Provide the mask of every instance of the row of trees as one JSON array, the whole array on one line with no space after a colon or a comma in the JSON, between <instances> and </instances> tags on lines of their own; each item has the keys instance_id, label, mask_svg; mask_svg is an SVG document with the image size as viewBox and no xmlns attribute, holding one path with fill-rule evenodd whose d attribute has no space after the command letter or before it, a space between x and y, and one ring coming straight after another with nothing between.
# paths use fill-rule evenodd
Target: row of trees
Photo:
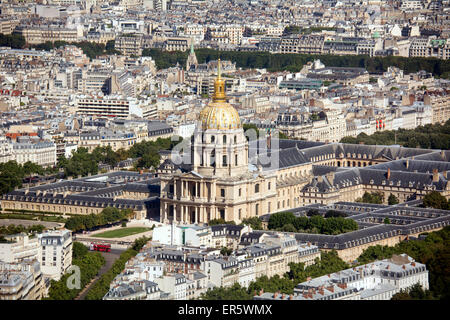
<instances>
[{"instance_id":1,"label":"row of trees","mask_svg":"<svg viewBox=\"0 0 450 320\"><path fill-rule=\"evenodd\" d=\"M130 218L131 214L133 213L132 209L124 209L120 210L116 208L111 207L107 207L98 214L80 215L73 216L67 219L64 227L74 232L91 229L95 227L103 226L109 224L122 221Z\"/></svg>"},{"instance_id":2,"label":"row of trees","mask_svg":"<svg viewBox=\"0 0 450 320\"><path fill-rule=\"evenodd\" d=\"M0 34L0 46L3 46L10 47L14 49L21 49L25 47L26 42L24 37L20 35L16 34L4 35L6 34Z\"/></svg>"},{"instance_id":3,"label":"row of trees","mask_svg":"<svg viewBox=\"0 0 450 320\"><path fill-rule=\"evenodd\" d=\"M223 224L229 224L233 225L237 224L233 221L227 221L221 218L217 219L213 219L209 221L208 225L211 226Z\"/></svg>"},{"instance_id":4,"label":"row of trees","mask_svg":"<svg viewBox=\"0 0 450 320\"><path fill-rule=\"evenodd\" d=\"M5 163L0 163L0 194L4 194L9 192L13 190L17 187L22 187L23 179L28 176L36 174L42 175L57 172L57 169L51 168L45 168L29 161L23 164L24 165L19 165L16 161L12 160Z\"/></svg>"},{"instance_id":5,"label":"row of trees","mask_svg":"<svg viewBox=\"0 0 450 320\"><path fill-rule=\"evenodd\" d=\"M366 203L377 204L383 204L384 202L384 197L383 193L379 192L375 192L369 193L370 192L365 192L363 196L360 198L356 198L356 202ZM388 198L388 204L391 205L395 205L399 203L398 199L394 194L390 194Z\"/></svg>"},{"instance_id":6,"label":"row of trees","mask_svg":"<svg viewBox=\"0 0 450 320\"><path fill-rule=\"evenodd\" d=\"M419 126L414 129L403 129L382 131L376 132L372 135L368 135L364 133L360 133L357 137L343 137L340 142L345 143L373 145L389 145L398 144L405 147L448 150L450 149L450 119L443 124L428 124L424 126Z\"/></svg>"},{"instance_id":7,"label":"row of trees","mask_svg":"<svg viewBox=\"0 0 450 320\"><path fill-rule=\"evenodd\" d=\"M447 200L440 192L436 191L432 191L425 195L423 199L423 207L428 207L437 209L448 210L450 209L450 200ZM368 203L377 204L383 204L384 200L384 195L380 192L372 192L374 193L365 192L361 198L356 199L356 202ZM390 194L388 198L388 205L395 205L399 203L398 199L394 194Z\"/></svg>"},{"instance_id":8,"label":"row of trees","mask_svg":"<svg viewBox=\"0 0 450 320\"><path fill-rule=\"evenodd\" d=\"M120 52L115 49L115 41L110 39L106 44L89 42L88 41L76 42L56 41L54 42L48 41L44 43L31 46L33 48L40 50L50 51L67 45L73 45L78 47L82 49L84 54L91 59L96 58L101 55L109 55L120 54Z\"/></svg>"},{"instance_id":9,"label":"row of trees","mask_svg":"<svg viewBox=\"0 0 450 320\"><path fill-rule=\"evenodd\" d=\"M28 233L26 234L33 233L42 233L46 228L42 225L33 225L26 227L22 225L10 225L6 226L0 226L0 236L15 234L20 233Z\"/></svg>"},{"instance_id":10,"label":"row of trees","mask_svg":"<svg viewBox=\"0 0 450 320\"><path fill-rule=\"evenodd\" d=\"M419 282L411 287L404 290L402 289L391 298L391 300L433 300L435 299L432 294L430 290L424 290L420 284Z\"/></svg>"},{"instance_id":11,"label":"row of trees","mask_svg":"<svg viewBox=\"0 0 450 320\"><path fill-rule=\"evenodd\" d=\"M272 72L286 70L294 72L298 72L308 62L320 59L326 66L335 67L361 67L366 68L369 73L378 73L385 72L389 66L395 66L405 71L406 74L423 70L433 73L437 77L450 78L450 61L433 58L418 58L420 57L408 58L395 56L381 57L370 57L366 55L348 55L344 56L332 55L287 54L272 54L267 52L224 51L202 48L196 50L196 55L200 64L208 61L220 59L235 62L237 67L248 68L265 68ZM185 66L189 51L181 52L165 52L159 49L144 49L143 56L151 56L155 61L156 65L159 69L163 69L174 66L178 63Z\"/></svg>"},{"instance_id":12,"label":"row of trees","mask_svg":"<svg viewBox=\"0 0 450 320\"><path fill-rule=\"evenodd\" d=\"M401 242L392 247L379 245L370 247L365 250L357 260L361 264L365 264L376 260L380 260L390 258L394 254L406 253L417 261L426 265L429 272L429 281L431 294L438 299L450 299L450 288L448 284L450 283L450 274L447 269L450 265L450 227L448 226L440 231L429 233L424 240L406 241Z\"/></svg>"},{"instance_id":13,"label":"row of trees","mask_svg":"<svg viewBox=\"0 0 450 320\"><path fill-rule=\"evenodd\" d=\"M370 57L366 55L348 56L326 55L286 54L273 54L266 52L222 51L204 48L196 50L197 60L201 63L220 58L236 62L238 67L247 68L266 68L270 71L279 71L286 70L297 72L308 62L319 58L326 66L341 67L364 67L371 73L385 72L389 66L396 66L408 73L424 70L432 73L436 76L444 78L450 78L450 61L433 58L422 58L418 57L408 58L395 56L381 57ZM115 42L111 41L106 44L92 43L87 41L72 43L60 42L49 42L33 46L37 49L44 50L49 50L70 44L80 47L87 56L92 59L104 54L120 54L115 48ZM155 61L158 68L163 69L175 66L177 63L185 65L189 51L166 52L155 48L143 50L142 56L151 56ZM9 46L15 48L26 48L25 39L19 35L6 35L0 34L0 45ZM304 29L288 27L286 33L309 33L317 30L310 28Z\"/></svg>"},{"instance_id":14,"label":"row of trees","mask_svg":"<svg viewBox=\"0 0 450 320\"><path fill-rule=\"evenodd\" d=\"M273 214L269 217L268 229L289 232L313 233L333 235L353 231L358 229L358 224L353 220L342 217L333 217L325 218L321 215L314 215L310 217L297 217L291 212L282 212Z\"/></svg>"},{"instance_id":15,"label":"row of trees","mask_svg":"<svg viewBox=\"0 0 450 320\"><path fill-rule=\"evenodd\" d=\"M72 261L72 265L78 266L80 269L80 289L69 289L67 285L67 280L73 274L69 273L64 274L59 281L51 280L51 285L48 292L49 296L44 300L72 300L76 298L81 291L98 273L100 269L105 263L104 257L98 252L88 252L87 248L83 244L76 242L73 243Z\"/></svg>"},{"instance_id":16,"label":"row of trees","mask_svg":"<svg viewBox=\"0 0 450 320\"><path fill-rule=\"evenodd\" d=\"M96 147L91 153L85 148L79 148L73 153L72 157L68 159L63 156L58 159L58 167L64 170L65 176L86 176L90 174L94 175L98 173L99 169L99 163L107 164L114 168L121 161L131 158L139 158L135 165L135 168L155 168L159 166L160 158L159 151L164 149L171 150L177 144L179 140L170 138L159 138L155 141L145 141L134 144L129 150L121 149L114 151L110 146L100 147Z\"/></svg>"},{"instance_id":17,"label":"row of trees","mask_svg":"<svg viewBox=\"0 0 450 320\"><path fill-rule=\"evenodd\" d=\"M315 264L305 267L303 263L289 263L290 271L281 276L277 275L270 278L263 276L250 283L247 289L242 287L237 283L228 288L219 287L209 290L202 295L200 299L205 300L250 300L262 289L266 292L279 292L287 294L292 294L295 286L299 283L306 281L309 276L313 278L336 272L349 267L337 254L335 250L321 253L321 259L316 259Z\"/></svg>"},{"instance_id":18,"label":"row of trees","mask_svg":"<svg viewBox=\"0 0 450 320\"><path fill-rule=\"evenodd\" d=\"M122 253L119 258L115 261L110 270L103 274L95 284L91 288L85 298L87 300L102 300L102 299L110 289L110 285L113 280L116 276L122 272L125 267L126 262L137 254L142 248L151 238L142 237L135 240L133 246Z\"/></svg>"}]
</instances>

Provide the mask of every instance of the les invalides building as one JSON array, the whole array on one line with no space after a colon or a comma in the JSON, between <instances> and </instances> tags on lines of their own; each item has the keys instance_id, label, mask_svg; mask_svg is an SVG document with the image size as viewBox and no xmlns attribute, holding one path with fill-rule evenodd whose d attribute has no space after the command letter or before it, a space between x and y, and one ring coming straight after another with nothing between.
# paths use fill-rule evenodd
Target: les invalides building
<instances>
[{"instance_id":1,"label":"les invalides building","mask_svg":"<svg viewBox=\"0 0 450 320\"><path fill-rule=\"evenodd\" d=\"M245 218L266 214L273 211L275 207L277 193L276 188L276 173L263 171L249 164L249 145L241 124L240 118L235 108L227 102L225 91L225 81L221 78L219 61L219 72L214 84L214 93L212 101L200 113L198 124L191 141L190 150L190 165L183 165L188 170L173 170L173 163L167 162L168 170L160 174L161 184L161 196L160 200L161 216L161 222L181 224L200 223L207 223L211 220L221 218L227 221L234 221L239 224Z\"/></svg>"}]
</instances>

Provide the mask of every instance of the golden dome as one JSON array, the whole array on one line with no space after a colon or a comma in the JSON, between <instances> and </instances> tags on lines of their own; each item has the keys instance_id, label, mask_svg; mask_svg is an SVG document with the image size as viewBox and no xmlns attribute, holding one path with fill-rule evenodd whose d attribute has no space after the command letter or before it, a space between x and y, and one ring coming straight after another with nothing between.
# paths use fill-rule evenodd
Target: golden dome
<instances>
[{"instance_id":1,"label":"golden dome","mask_svg":"<svg viewBox=\"0 0 450 320\"><path fill-rule=\"evenodd\" d=\"M221 78L220 65L220 58L218 64L218 75L214 83L214 90L213 101L206 106L200 113L199 119L201 122L203 130L212 129L218 129L223 130L240 128L241 126L240 118L238 113L234 107L226 101L225 88L225 81Z\"/></svg>"}]
</instances>

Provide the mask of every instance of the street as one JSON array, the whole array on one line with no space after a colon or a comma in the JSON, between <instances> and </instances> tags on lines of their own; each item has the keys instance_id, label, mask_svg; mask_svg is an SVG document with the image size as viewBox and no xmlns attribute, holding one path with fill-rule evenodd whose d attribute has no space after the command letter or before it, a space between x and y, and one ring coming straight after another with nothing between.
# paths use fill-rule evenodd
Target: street
<instances>
[{"instance_id":1,"label":"street","mask_svg":"<svg viewBox=\"0 0 450 320\"><path fill-rule=\"evenodd\" d=\"M104 266L100 269L98 275L83 289L75 300L84 300L85 297L89 291L92 286L97 282L99 278L111 268L114 263L119 257L122 252L126 250L127 249L111 249L111 251L109 252L101 252L102 256L104 257L106 261Z\"/></svg>"}]
</instances>

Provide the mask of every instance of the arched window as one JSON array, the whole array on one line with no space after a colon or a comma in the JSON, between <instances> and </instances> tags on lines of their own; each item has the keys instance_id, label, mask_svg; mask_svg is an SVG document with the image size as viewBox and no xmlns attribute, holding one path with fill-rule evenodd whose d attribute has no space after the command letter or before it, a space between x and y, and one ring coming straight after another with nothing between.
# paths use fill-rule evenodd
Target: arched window
<instances>
[{"instance_id":1,"label":"arched window","mask_svg":"<svg viewBox=\"0 0 450 320\"><path fill-rule=\"evenodd\" d=\"M211 143L214 143L215 141L215 136L211 136Z\"/></svg>"},{"instance_id":2,"label":"arched window","mask_svg":"<svg viewBox=\"0 0 450 320\"><path fill-rule=\"evenodd\" d=\"M234 144L237 144L237 137L235 134L234 139Z\"/></svg>"},{"instance_id":3,"label":"arched window","mask_svg":"<svg viewBox=\"0 0 450 320\"><path fill-rule=\"evenodd\" d=\"M223 155L223 166L227 166L227 156L225 155Z\"/></svg>"},{"instance_id":4,"label":"arched window","mask_svg":"<svg viewBox=\"0 0 450 320\"><path fill-rule=\"evenodd\" d=\"M236 153L235 158L235 166L239 165L238 164L238 156Z\"/></svg>"},{"instance_id":5,"label":"arched window","mask_svg":"<svg viewBox=\"0 0 450 320\"><path fill-rule=\"evenodd\" d=\"M227 139L226 135L223 135L223 144L226 144L227 140Z\"/></svg>"}]
</instances>

